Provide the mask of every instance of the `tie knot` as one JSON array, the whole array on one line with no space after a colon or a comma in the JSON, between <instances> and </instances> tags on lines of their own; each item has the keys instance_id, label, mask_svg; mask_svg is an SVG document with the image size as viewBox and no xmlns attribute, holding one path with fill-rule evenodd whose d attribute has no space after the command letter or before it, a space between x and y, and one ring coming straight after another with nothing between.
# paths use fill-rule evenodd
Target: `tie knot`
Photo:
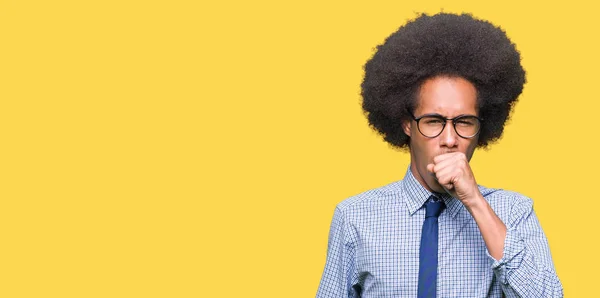
<instances>
[{"instance_id":1,"label":"tie knot","mask_svg":"<svg viewBox=\"0 0 600 298\"><path fill-rule=\"evenodd\" d=\"M441 200L437 200L439 201L430 201L425 204L426 210L426 218L431 217L439 217L439 216L445 207L445 203Z\"/></svg>"}]
</instances>

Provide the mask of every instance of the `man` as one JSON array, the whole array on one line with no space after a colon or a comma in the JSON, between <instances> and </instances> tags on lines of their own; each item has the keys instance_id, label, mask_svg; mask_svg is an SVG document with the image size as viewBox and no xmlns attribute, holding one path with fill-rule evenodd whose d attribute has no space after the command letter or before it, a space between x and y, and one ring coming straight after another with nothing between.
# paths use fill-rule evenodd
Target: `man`
<instances>
[{"instance_id":1,"label":"man","mask_svg":"<svg viewBox=\"0 0 600 298\"><path fill-rule=\"evenodd\" d=\"M390 145L410 151L411 161L403 180L353 196L340 203L335 210L330 232L326 264L316 297L563 297L563 289L555 271L547 240L534 212L531 199L515 192L478 186L468 163L477 147L484 147L500 138L511 109L522 91L525 78L518 51L501 29L467 14L458 15L441 13L433 16L422 15L411 21L387 38L365 67L365 77L362 86L363 108L371 126L379 132Z\"/></svg>"}]
</instances>

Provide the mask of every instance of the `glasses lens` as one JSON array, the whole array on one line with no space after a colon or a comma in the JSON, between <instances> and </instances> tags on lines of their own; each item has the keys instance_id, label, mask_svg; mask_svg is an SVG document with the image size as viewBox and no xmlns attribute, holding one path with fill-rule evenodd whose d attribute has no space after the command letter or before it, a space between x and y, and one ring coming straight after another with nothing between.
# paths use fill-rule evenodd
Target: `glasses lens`
<instances>
[{"instance_id":1,"label":"glasses lens","mask_svg":"<svg viewBox=\"0 0 600 298\"><path fill-rule=\"evenodd\" d=\"M426 137L434 137L440 134L444 127L446 120L440 117L430 116L426 116L421 118L418 124L419 131Z\"/></svg>"},{"instance_id":2,"label":"glasses lens","mask_svg":"<svg viewBox=\"0 0 600 298\"><path fill-rule=\"evenodd\" d=\"M465 117L460 117L454 120L454 123L457 134L463 137L468 138L475 136L479 132L480 126L480 122L476 117L470 116L463 116Z\"/></svg>"}]
</instances>

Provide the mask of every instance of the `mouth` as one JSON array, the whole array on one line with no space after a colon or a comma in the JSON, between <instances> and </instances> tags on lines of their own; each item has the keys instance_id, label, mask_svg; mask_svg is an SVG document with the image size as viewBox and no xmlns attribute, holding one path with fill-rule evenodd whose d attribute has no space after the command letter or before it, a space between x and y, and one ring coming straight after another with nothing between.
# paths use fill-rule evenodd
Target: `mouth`
<instances>
[{"instance_id":1,"label":"mouth","mask_svg":"<svg viewBox=\"0 0 600 298\"><path fill-rule=\"evenodd\" d=\"M458 152L460 151L456 150L452 150L450 151L445 151L440 153L439 155Z\"/></svg>"}]
</instances>

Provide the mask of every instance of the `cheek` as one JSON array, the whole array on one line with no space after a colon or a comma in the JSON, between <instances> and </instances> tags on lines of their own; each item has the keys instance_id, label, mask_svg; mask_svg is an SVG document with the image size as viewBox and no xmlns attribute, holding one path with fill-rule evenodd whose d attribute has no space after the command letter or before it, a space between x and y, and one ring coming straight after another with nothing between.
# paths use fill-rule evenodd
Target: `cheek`
<instances>
[{"instance_id":1,"label":"cheek","mask_svg":"<svg viewBox=\"0 0 600 298\"><path fill-rule=\"evenodd\" d=\"M469 141L468 144L465 145L466 149L465 152L464 152L468 159L469 160L470 160L477 146L477 140L472 140L474 141Z\"/></svg>"},{"instance_id":2,"label":"cheek","mask_svg":"<svg viewBox=\"0 0 600 298\"><path fill-rule=\"evenodd\" d=\"M429 139L424 137L418 138L413 141L413 146L415 150L415 156L419 161L421 163L427 164L433 161L434 156L438 151L439 145L436 141L436 139Z\"/></svg>"}]
</instances>

